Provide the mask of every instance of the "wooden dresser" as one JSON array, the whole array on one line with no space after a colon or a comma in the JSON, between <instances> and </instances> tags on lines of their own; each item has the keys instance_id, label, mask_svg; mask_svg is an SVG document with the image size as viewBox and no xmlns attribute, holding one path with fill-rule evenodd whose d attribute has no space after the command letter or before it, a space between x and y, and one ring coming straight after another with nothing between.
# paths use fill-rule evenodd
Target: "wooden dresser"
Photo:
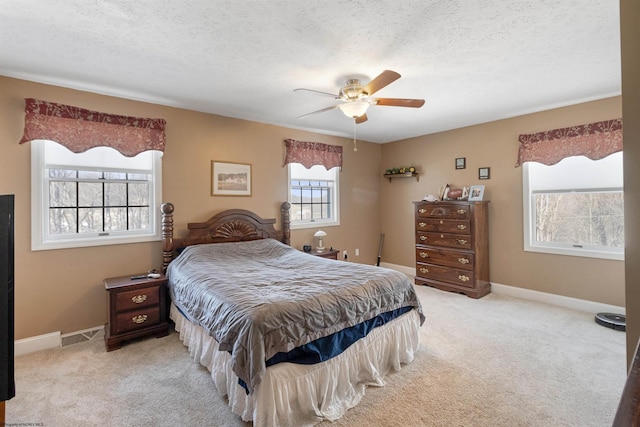
<instances>
[{"instance_id":1,"label":"wooden dresser","mask_svg":"<svg viewBox=\"0 0 640 427\"><path fill-rule=\"evenodd\" d=\"M123 341L148 335L154 335L160 337L168 335L169 327L167 319L166 292L166 284L168 280L164 275L158 278L149 278L144 275L115 277L104 279L105 288L108 292L108 322L105 327L105 343L107 351L119 349Z\"/></svg>"},{"instance_id":2,"label":"wooden dresser","mask_svg":"<svg viewBox=\"0 0 640 427\"><path fill-rule=\"evenodd\" d=\"M490 292L488 228L488 201L477 202L459 201L441 201L431 202L422 201L415 202L416 284L432 286L444 290L462 293L473 298L480 298Z\"/></svg>"}]
</instances>

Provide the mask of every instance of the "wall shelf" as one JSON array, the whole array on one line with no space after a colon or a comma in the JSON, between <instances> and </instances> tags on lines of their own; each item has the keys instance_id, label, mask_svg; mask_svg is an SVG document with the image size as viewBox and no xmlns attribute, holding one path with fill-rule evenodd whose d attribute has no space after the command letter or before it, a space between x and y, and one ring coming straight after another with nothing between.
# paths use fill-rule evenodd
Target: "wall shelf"
<instances>
[{"instance_id":1,"label":"wall shelf","mask_svg":"<svg viewBox=\"0 0 640 427\"><path fill-rule=\"evenodd\" d=\"M383 174L384 177L389 179L389 182L391 182L393 178L410 178L415 177L418 182L419 182L419 174L415 172L414 173L396 174Z\"/></svg>"}]
</instances>

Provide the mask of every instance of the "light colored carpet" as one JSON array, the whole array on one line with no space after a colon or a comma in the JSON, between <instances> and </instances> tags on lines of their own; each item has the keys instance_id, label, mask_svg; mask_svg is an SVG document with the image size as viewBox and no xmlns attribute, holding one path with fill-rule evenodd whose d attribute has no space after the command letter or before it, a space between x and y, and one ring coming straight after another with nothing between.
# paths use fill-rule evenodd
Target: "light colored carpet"
<instances>
[{"instance_id":1,"label":"light colored carpet","mask_svg":"<svg viewBox=\"0 0 640 427\"><path fill-rule=\"evenodd\" d=\"M554 426L610 426L626 379L625 333L600 326L594 322L594 313L585 313L495 294L476 300L426 287L416 287L428 320L421 329L421 343L414 362L398 372L388 374L386 387L370 387L361 403L336 422L324 422L319 426ZM165 338L136 341L106 354L103 341L90 341L17 357L15 363L17 396L6 403L7 424L41 423L46 426L248 426L230 412L224 399L217 394L206 369L190 358L187 350L174 333Z\"/></svg>"}]
</instances>

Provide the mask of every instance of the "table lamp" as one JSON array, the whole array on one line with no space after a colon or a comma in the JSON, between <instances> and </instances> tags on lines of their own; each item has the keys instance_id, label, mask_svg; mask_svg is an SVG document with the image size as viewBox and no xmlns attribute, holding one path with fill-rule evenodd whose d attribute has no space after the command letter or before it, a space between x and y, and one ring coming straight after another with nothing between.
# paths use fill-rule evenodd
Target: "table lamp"
<instances>
[{"instance_id":1,"label":"table lamp","mask_svg":"<svg viewBox=\"0 0 640 427\"><path fill-rule=\"evenodd\" d=\"M316 248L317 252L323 252L325 248L324 249L323 242L323 238L327 236L327 233L321 230L316 231L313 237L317 239L317 244Z\"/></svg>"}]
</instances>

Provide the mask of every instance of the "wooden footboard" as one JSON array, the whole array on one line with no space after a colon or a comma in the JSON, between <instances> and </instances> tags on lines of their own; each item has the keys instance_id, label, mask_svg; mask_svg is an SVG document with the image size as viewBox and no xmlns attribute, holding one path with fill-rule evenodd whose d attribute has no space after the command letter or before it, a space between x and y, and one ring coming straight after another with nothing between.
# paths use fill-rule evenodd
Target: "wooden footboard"
<instances>
[{"instance_id":1,"label":"wooden footboard","mask_svg":"<svg viewBox=\"0 0 640 427\"><path fill-rule=\"evenodd\" d=\"M174 205L170 203L165 203L161 205L162 219L162 243L163 273L165 273L168 265L177 253L185 247L197 244L235 242L271 238L278 240L288 245L290 244L290 205L287 201L281 204L281 230L276 230L274 226L276 219L265 219L250 211L242 209L232 209L223 211L213 216L204 222L196 223L188 223L188 235L183 238L174 238L174 228L173 219Z\"/></svg>"}]
</instances>

